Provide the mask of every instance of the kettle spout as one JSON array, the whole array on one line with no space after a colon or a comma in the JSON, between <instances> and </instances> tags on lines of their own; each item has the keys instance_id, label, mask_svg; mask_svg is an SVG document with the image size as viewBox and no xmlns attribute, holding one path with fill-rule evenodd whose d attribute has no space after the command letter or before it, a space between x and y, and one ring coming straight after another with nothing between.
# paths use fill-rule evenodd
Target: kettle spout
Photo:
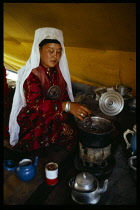
<instances>
[{"instance_id":1,"label":"kettle spout","mask_svg":"<svg viewBox=\"0 0 140 210\"><path fill-rule=\"evenodd\" d=\"M107 178L104 182L103 186L100 190L100 193L104 193L107 189L108 184L108 180Z\"/></svg>"},{"instance_id":2,"label":"kettle spout","mask_svg":"<svg viewBox=\"0 0 140 210\"><path fill-rule=\"evenodd\" d=\"M38 164L38 156L36 156L34 161L34 165L37 166Z\"/></svg>"}]
</instances>

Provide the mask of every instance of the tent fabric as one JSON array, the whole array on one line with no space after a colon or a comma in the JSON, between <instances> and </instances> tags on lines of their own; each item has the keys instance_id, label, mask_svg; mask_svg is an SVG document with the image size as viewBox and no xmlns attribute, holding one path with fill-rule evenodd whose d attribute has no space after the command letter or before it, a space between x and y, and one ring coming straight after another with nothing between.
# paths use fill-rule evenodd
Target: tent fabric
<instances>
[{"instance_id":1,"label":"tent fabric","mask_svg":"<svg viewBox=\"0 0 140 210\"><path fill-rule=\"evenodd\" d=\"M72 81L75 81L96 86L113 86L117 84L123 84L132 87L134 95L136 91L136 3L4 3L4 66L16 71L17 71L24 65L30 56L35 30L42 27L54 27L63 31L65 48Z\"/></svg>"}]
</instances>

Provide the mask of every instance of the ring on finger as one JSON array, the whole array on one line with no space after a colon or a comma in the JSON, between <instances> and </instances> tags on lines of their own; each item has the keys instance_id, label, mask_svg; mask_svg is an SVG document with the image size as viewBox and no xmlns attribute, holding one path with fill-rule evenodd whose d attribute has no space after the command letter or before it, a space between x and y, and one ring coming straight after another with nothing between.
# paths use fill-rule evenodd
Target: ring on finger
<instances>
[{"instance_id":1,"label":"ring on finger","mask_svg":"<svg viewBox=\"0 0 140 210\"><path fill-rule=\"evenodd\" d=\"M80 116L84 117L84 115L85 114L81 113Z\"/></svg>"}]
</instances>

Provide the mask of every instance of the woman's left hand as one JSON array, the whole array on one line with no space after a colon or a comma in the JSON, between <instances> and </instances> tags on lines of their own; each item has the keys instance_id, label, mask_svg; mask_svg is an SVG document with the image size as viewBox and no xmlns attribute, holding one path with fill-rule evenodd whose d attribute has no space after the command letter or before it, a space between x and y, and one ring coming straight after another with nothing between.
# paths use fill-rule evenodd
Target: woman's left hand
<instances>
[{"instance_id":1,"label":"woman's left hand","mask_svg":"<svg viewBox=\"0 0 140 210\"><path fill-rule=\"evenodd\" d=\"M73 129L68 125L69 124L63 123L63 129L62 134L65 135L71 135L73 133Z\"/></svg>"}]
</instances>

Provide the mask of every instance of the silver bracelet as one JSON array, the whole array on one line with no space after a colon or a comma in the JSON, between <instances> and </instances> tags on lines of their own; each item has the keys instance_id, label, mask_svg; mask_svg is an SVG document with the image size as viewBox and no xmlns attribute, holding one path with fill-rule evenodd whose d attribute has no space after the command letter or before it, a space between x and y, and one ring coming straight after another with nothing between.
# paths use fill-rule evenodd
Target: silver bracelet
<instances>
[{"instance_id":1,"label":"silver bracelet","mask_svg":"<svg viewBox=\"0 0 140 210\"><path fill-rule=\"evenodd\" d=\"M69 111L70 113L70 102L68 100L65 106L65 110L64 111L68 113Z\"/></svg>"}]
</instances>

